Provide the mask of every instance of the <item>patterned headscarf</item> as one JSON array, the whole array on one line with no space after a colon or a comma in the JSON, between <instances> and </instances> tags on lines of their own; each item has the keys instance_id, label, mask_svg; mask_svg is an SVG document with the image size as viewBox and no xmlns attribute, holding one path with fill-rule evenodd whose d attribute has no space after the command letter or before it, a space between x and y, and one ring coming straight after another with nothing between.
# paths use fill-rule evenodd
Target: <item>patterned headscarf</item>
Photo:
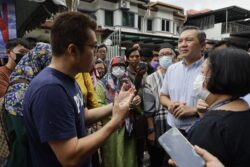
<instances>
[{"instance_id":1,"label":"patterned headscarf","mask_svg":"<svg viewBox=\"0 0 250 167\"><path fill-rule=\"evenodd\" d=\"M112 58L110 64L108 68L108 72L106 74L99 82L104 89L106 93L106 104L112 103L116 92L119 92L123 83L126 83L132 86L133 88L133 85L128 76L128 74L126 71L125 73L121 78L117 78L113 75L112 74L112 67L115 66L126 66L126 63L123 57L117 56L116 56Z\"/></svg>"},{"instance_id":2,"label":"patterned headscarf","mask_svg":"<svg viewBox=\"0 0 250 167\"><path fill-rule=\"evenodd\" d=\"M21 80L25 80L29 82L41 71L50 64L51 60L51 56L52 54L50 45L45 43L37 43L37 45L22 58L15 68L10 77L10 85L8 89L7 93L5 96L5 107L8 112L13 115L18 115L23 116L22 111L23 111L22 106L25 93L28 89L29 83L19 82L16 81Z\"/></svg>"}]
</instances>

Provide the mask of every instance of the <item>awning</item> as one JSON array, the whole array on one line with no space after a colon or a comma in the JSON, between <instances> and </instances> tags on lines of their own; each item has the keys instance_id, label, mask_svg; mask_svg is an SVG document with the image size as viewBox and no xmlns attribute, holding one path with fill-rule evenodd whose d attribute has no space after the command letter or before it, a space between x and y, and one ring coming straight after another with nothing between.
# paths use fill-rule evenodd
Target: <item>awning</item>
<instances>
[{"instance_id":1,"label":"awning","mask_svg":"<svg viewBox=\"0 0 250 167\"><path fill-rule=\"evenodd\" d=\"M241 20L245 19L250 18L250 11L246 9L236 6L231 6L229 7L228 7L216 10L211 10L205 13L201 13L193 15L189 15L186 23L184 24L187 25L195 25L199 26L201 20L207 17L213 16L214 18L214 24L226 22L226 18L228 22ZM225 15L229 14L228 15L228 16Z\"/></svg>"},{"instance_id":2,"label":"awning","mask_svg":"<svg viewBox=\"0 0 250 167\"><path fill-rule=\"evenodd\" d=\"M27 31L34 29L44 23L46 19L52 17L52 15L56 13L60 10L64 8L65 8L65 0L16 0L16 19L17 35L18 37L22 37L25 33Z\"/></svg>"},{"instance_id":3,"label":"awning","mask_svg":"<svg viewBox=\"0 0 250 167\"><path fill-rule=\"evenodd\" d=\"M163 46L167 46L173 48L177 45L178 41L178 37L176 36L167 36L159 35L148 33L140 33L128 32L122 31L120 35L121 37L120 46L123 47L129 48L130 47L134 44L137 43L139 43L141 47L146 47L151 48L155 50L157 50ZM102 39L106 39L110 34L115 32L109 29L103 29L96 32L102 36Z\"/></svg>"}]
</instances>

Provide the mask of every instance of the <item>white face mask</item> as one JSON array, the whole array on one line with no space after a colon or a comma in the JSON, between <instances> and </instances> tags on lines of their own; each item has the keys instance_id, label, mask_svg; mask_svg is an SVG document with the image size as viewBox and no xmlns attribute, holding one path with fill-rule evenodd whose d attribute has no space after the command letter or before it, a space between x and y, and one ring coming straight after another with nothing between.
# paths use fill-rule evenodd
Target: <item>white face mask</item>
<instances>
[{"instance_id":1,"label":"white face mask","mask_svg":"<svg viewBox=\"0 0 250 167\"><path fill-rule=\"evenodd\" d=\"M121 66L115 66L113 67L112 68L112 75L113 75L117 78L121 78L125 73L126 69L125 71L125 67Z\"/></svg>"},{"instance_id":2,"label":"white face mask","mask_svg":"<svg viewBox=\"0 0 250 167\"><path fill-rule=\"evenodd\" d=\"M170 56L162 56L159 60L159 62L160 66L161 66L166 69L172 64L172 57Z\"/></svg>"},{"instance_id":3,"label":"white face mask","mask_svg":"<svg viewBox=\"0 0 250 167\"><path fill-rule=\"evenodd\" d=\"M204 83L206 77L202 74L199 74L196 78L193 83L193 88L195 92L196 95L199 99L206 100L208 96L211 93L208 90L203 87L203 83Z\"/></svg>"}]
</instances>

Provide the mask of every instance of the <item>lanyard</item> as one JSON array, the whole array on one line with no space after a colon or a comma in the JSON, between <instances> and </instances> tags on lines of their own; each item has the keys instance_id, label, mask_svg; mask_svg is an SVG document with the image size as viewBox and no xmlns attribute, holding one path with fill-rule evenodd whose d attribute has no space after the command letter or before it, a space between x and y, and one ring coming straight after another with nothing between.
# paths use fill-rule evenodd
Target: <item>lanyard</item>
<instances>
[{"instance_id":1,"label":"lanyard","mask_svg":"<svg viewBox=\"0 0 250 167\"><path fill-rule=\"evenodd\" d=\"M239 98L237 97L233 97L233 98L222 101L218 103L212 107L205 113L204 117L210 112L213 110L214 110L220 107L233 101ZM192 132L192 130L202 118L201 118L196 121L195 122L188 131L188 134L191 130Z\"/></svg>"},{"instance_id":2,"label":"lanyard","mask_svg":"<svg viewBox=\"0 0 250 167\"><path fill-rule=\"evenodd\" d=\"M239 98L237 97L233 97L235 98L228 99L220 102L215 105L209 109L206 113L212 112L211 111L216 109L220 107L233 101Z\"/></svg>"}]
</instances>

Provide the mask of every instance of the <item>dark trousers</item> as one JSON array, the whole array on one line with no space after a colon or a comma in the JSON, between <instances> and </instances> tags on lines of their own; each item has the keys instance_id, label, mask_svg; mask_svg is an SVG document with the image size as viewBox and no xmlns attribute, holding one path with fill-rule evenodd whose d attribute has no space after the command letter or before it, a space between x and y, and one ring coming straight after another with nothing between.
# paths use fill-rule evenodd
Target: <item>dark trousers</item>
<instances>
[{"instance_id":1,"label":"dark trousers","mask_svg":"<svg viewBox=\"0 0 250 167\"><path fill-rule=\"evenodd\" d=\"M144 152L146 144L147 125L146 119L145 116L138 116L135 118L134 127L134 131L136 139L136 151L138 167L143 167Z\"/></svg>"},{"instance_id":2,"label":"dark trousers","mask_svg":"<svg viewBox=\"0 0 250 167\"><path fill-rule=\"evenodd\" d=\"M138 167L143 167L144 152L145 148L145 137L140 138L136 139L136 151Z\"/></svg>"},{"instance_id":3,"label":"dark trousers","mask_svg":"<svg viewBox=\"0 0 250 167\"><path fill-rule=\"evenodd\" d=\"M147 145L149 156L150 154L150 166L148 167L166 167L170 166L168 164L168 159L170 159L170 158L166 153L164 149L157 143L153 144L153 145L148 143Z\"/></svg>"},{"instance_id":4,"label":"dark trousers","mask_svg":"<svg viewBox=\"0 0 250 167\"><path fill-rule=\"evenodd\" d=\"M97 150L92 156L92 167L100 167L101 166L100 163L99 158L99 154Z\"/></svg>"}]
</instances>

